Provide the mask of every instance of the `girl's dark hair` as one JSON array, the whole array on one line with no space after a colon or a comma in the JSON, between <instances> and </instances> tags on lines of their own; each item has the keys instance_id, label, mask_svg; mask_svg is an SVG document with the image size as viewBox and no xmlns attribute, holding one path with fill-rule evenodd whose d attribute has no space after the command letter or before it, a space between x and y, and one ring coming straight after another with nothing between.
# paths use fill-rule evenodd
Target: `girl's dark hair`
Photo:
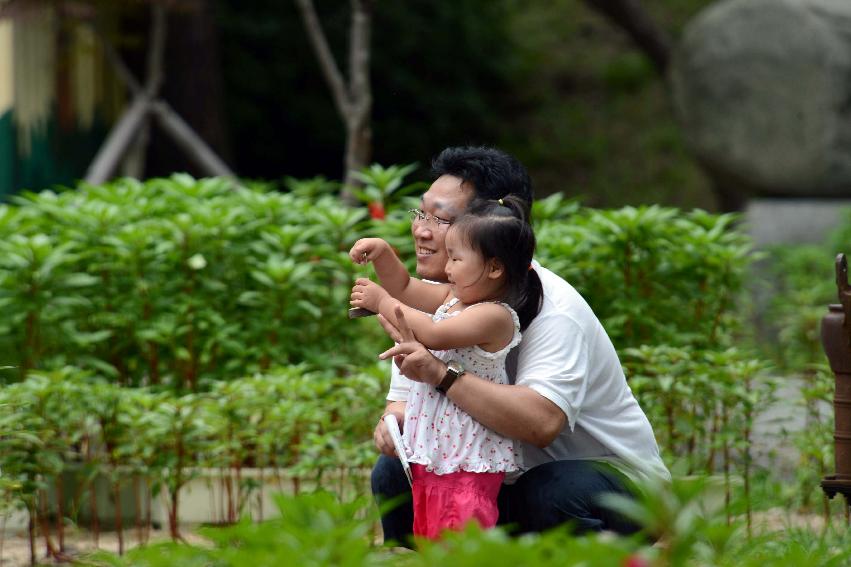
<instances>
[{"instance_id":1,"label":"girl's dark hair","mask_svg":"<svg viewBox=\"0 0 851 567\"><path fill-rule=\"evenodd\" d=\"M451 226L466 243L481 254L485 260L497 259L503 264L506 275L506 292L503 300L517 312L522 330L525 330L540 310L543 296L542 284L535 270L530 268L536 243L533 230L525 215L527 210L523 199L514 195L509 195L498 200L473 199L466 213Z\"/></svg>"}]
</instances>

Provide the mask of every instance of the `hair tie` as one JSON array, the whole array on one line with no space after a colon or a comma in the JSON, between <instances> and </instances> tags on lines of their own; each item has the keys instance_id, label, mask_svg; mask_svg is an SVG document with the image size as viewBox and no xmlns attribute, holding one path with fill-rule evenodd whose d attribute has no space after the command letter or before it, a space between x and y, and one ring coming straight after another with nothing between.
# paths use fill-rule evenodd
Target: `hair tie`
<instances>
[{"instance_id":1,"label":"hair tie","mask_svg":"<svg viewBox=\"0 0 851 567\"><path fill-rule=\"evenodd\" d=\"M505 205L504 204L503 199L501 198L499 199L498 200L498 204L501 206Z\"/></svg>"}]
</instances>

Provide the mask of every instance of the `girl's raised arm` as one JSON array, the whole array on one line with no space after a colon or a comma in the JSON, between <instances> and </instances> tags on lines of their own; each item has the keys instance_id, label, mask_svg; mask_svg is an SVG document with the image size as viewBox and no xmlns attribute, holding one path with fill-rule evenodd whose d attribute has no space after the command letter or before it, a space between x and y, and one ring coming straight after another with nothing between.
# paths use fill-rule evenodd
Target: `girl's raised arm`
<instances>
[{"instance_id":1,"label":"girl's raised arm","mask_svg":"<svg viewBox=\"0 0 851 567\"><path fill-rule=\"evenodd\" d=\"M382 287L395 299L408 306L427 313L433 313L443 302L447 296L449 290L447 285L426 283L416 278L411 277L407 270L388 243L381 238L365 238L357 241L349 252L351 259L358 264L364 264L371 261L374 266Z\"/></svg>"}]
</instances>

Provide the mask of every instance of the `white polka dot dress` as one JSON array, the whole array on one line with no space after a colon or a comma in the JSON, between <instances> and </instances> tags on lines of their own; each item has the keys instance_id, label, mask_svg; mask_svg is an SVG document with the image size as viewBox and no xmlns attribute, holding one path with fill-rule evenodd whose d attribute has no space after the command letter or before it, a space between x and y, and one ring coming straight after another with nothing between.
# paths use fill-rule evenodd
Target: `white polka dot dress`
<instances>
[{"instance_id":1,"label":"white polka dot dress","mask_svg":"<svg viewBox=\"0 0 851 567\"><path fill-rule=\"evenodd\" d=\"M459 471L478 472L510 472L518 469L518 460L513 441L497 434L476 421L433 386L414 381L408 396L403 437L410 462L425 465L429 471L440 475ZM508 352L521 341L519 320L515 310L503 303L498 303L509 311L514 322L515 332L509 344L498 352L488 352L476 346L440 351L432 351L435 356L445 362L457 360L466 371L499 384L507 384L508 380L505 368L505 362ZM458 315L461 311L449 313L449 309L457 303L458 299L454 297L450 302L441 306L431 318L436 322Z\"/></svg>"}]
</instances>

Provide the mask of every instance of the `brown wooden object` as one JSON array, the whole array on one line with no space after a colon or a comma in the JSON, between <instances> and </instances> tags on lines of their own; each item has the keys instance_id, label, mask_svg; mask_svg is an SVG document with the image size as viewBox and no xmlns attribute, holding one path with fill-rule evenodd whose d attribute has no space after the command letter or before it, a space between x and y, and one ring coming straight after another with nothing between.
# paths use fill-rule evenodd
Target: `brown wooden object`
<instances>
[{"instance_id":1,"label":"brown wooden object","mask_svg":"<svg viewBox=\"0 0 851 567\"><path fill-rule=\"evenodd\" d=\"M834 408L835 414L835 474L827 476L822 480L821 485L826 494L831 498L838 493L842 494L849 503L851 496L851 286L848 281L848 264L844 254L838 254L836 258L836 279L839 303L829 305L829 311L822 320L821 331L821 340L831 368L835 376Z\"/></svg>"}]
</instances>

